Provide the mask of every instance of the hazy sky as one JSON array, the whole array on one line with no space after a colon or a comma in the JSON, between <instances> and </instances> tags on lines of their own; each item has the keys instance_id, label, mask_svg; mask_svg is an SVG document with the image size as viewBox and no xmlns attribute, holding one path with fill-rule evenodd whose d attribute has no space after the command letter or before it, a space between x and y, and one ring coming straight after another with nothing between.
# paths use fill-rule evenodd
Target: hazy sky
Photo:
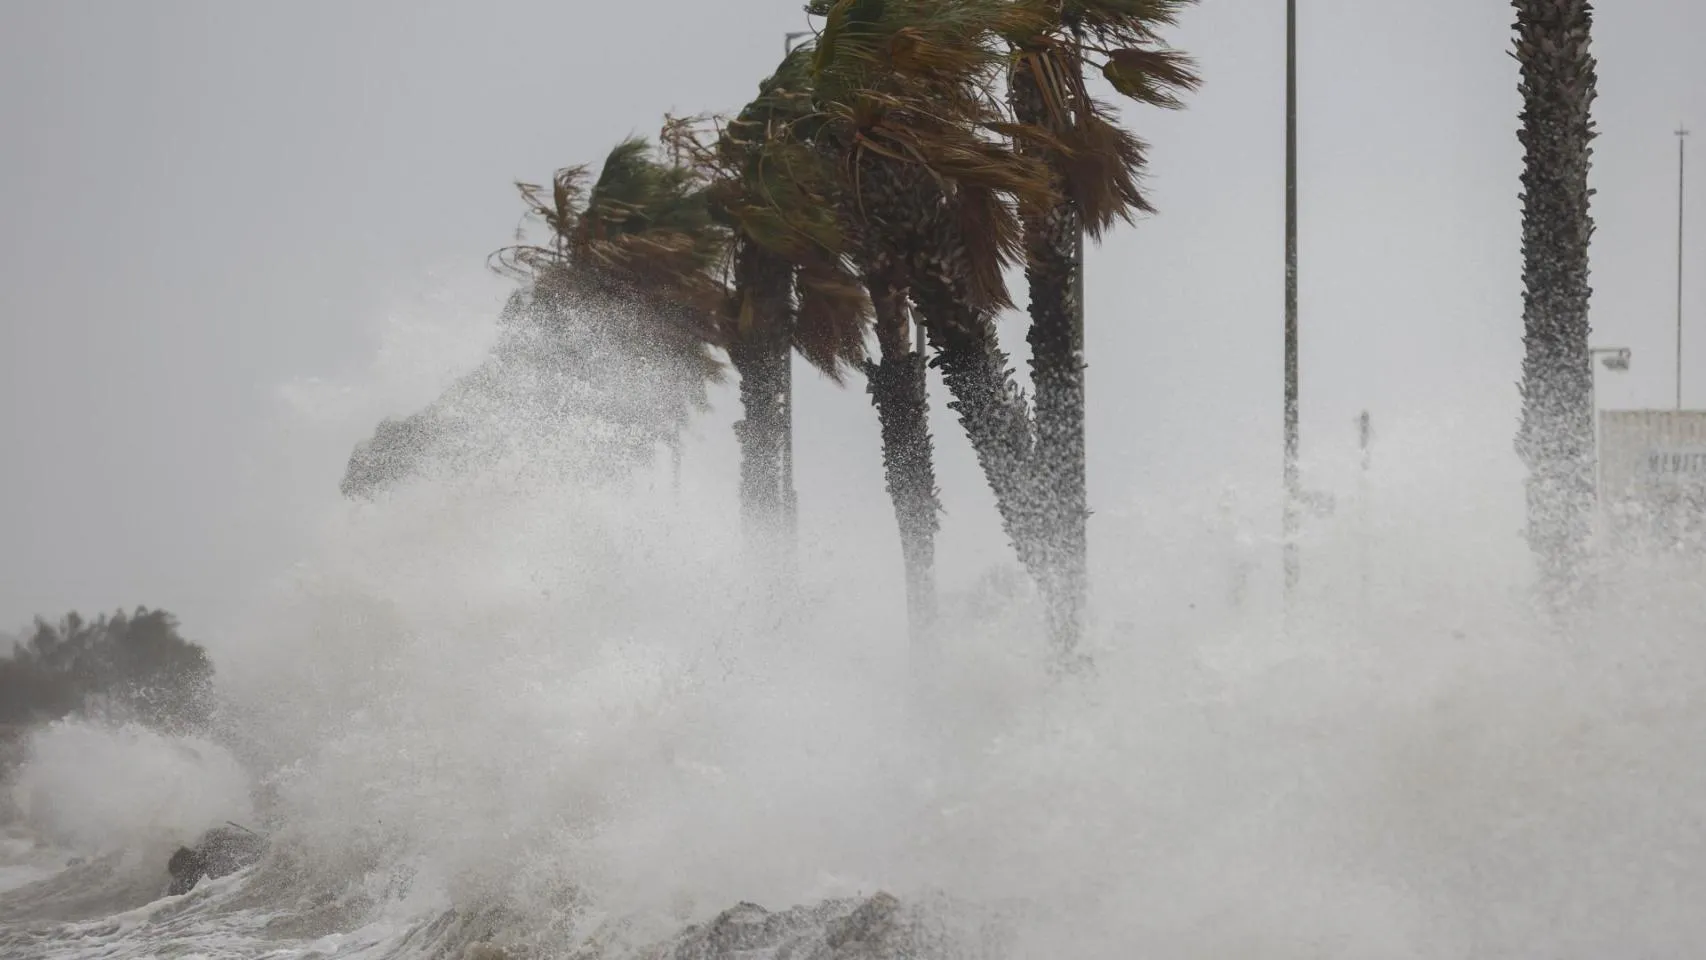
<instances>
[{"instance_id":1,"label":"hazy sky","mask_svg":"<svg viewBox=\"0 0 1706 960\"><path fill-rule=\"evenodd\" d=\"M511 234L519 211L509 182L600 157L622 135L654 132L661 114L738 107L779 55L782 32L803 26L799 0L594 5L557 2L113 2L18 0L0 5L0 383L5 411L0 423L0 629L40 612L152 604L206 619L230 614L229 597L293 559L304 513L333 499L349 444L370 422L309 444L291 436L279 399L286 383L357 381L371 367L385 319L419 312L492 311L504 287L481 276L483 257ZM1514 421L1520 341L1515 63L1508 58L1510 5L1489 0L1402 4L1349 0L1301 0L1303 399L1307 449L1348 441L1355 412L1368 407L1380 423L1443 407L1495 437ZM1162 213L1091 254L1092 494L1098 508L1241 471L1278 472L1283 4L1281 0L1210 0L1189 15L1175 42L1199 58L1207 84L1183 113L1131 112L1131 122L1154 144L1151 188ZM1706 5L1693 0L1617 0L1602 5L1595 44L1601 67L1594 264L1596 341L1635 349L1634 372L1601 380L1606 406L1668 405L1671 393L1677 123L1699 127L1694 166L1689 403L1706 405L1706 58ZM801 398L800 488L807 521L833 510L884 519L874 420L860 386L839 394L813 385ZM991 538L994 522L965 444L940 422L950 535ZM848 508L822 502L853 481L871 489Z\"/></svg>"}]
</instances>

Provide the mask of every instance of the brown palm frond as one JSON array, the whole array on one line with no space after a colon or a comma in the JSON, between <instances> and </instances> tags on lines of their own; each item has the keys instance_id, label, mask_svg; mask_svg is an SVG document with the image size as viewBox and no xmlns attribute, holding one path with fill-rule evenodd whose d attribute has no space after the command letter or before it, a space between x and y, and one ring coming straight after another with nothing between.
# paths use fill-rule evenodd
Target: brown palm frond
<instances>
[{"instance_id":1,"label":"brown palm frond","mask_svg":"<svg viewBox=\"0 0 1706 960\"><path fill-rule=\"evenodd\" d=\"M809 49L794 51L760 87L759 96L732 119L711 116L668 119L661 137L673 155L704 179L712 215L737 237L725 262L739 289L725 299L721 324L730 343L782 336L813 365L837 382L865 359L865 339L872 313L863 287L846 264L846 240L837 214L839 185L833 169L804 133L821 118L809 93ZM792 298L780 309L772 297L763 308L753 300L751 284L766 283L776 270L786 271ZM781 323L786 329L764 329L764 325Z\"/></svg>"},{"instance_id":2,"label":"brown palm frond","mask_svg":"<svg viewBox=\"0 0 1706 960\"><path fill-rule=\"evenodd\" d=\"M588 193L586 182L590 175L588 166L578 165L560 169L554 173L547 198L545 186L518 181L515 185L530 216L544 223L552 235L554 244L563 245L579 228Z\"/></svg>"},{"instance_id":3,"label":"brown palm frond","mask_svg":"<svg viewBox=\"0 0 1706 960\"><path fill-rule=\"evenodd\" d=\"M1091 235L1098 237L1117 220L1130 221L1139 214L1153 211L1140 186L1146 160L1146 145L1119 125L1112 109L1089 94L1083 76L1092 56L1102 57L1101 72L1118 93L1136 102L1166 108L1182 107L1181 93L1197 89L1201 82L1191 58L1162 44L1158 28L1171 25L1192 0L1015 0L1051 12L1055 19L1046 30L1015 40L1012 93L1015 113L1022 126L1009 134L1022 153L1045 158L1059 177L1060 188L1079 210Z\"/></svg>"},{"instance_id":4,"label":"brown palm frond","mask_svg":"<svg viewBox=\"0 0 1706 960\"><path fill-rule=\"evenodd\" d=\"M1035 86L1042 100L1043 113L1039 125L1054 131L1067 129L1075 123L1090 97L1084 84L1081 55L1074 47L1053 38L1039 36L1015 55L1014 71L1023 73Z\"/></svg>"},{"instance_id":5,"label":"brown palm frond","mask_svg":"<svg viewBox=\"0 0 1706 960\"><path fill-rule=\"evenodd\" d=\"M885 125L872 133L904 145L910 155L936 174L958 184L994 190L1009 196L1022 206L1044 206L1054 199L1047 166L1039 160L1016 153L1010 145L979 136L973 131L957 127L926 129Z\"/></svg>"},{"instance_id":6,"label":"brown palm frond","mask_svg":"<svg viewBox=\"0 0 1706 960\"><path fill-rule=\"evenodd\" d=\"M1099 110L1088 115L1075 127L1061 136L1066 148L1055 157L1067 192L1082 215L1085 228L1096 240L1117 220L1132 222L1136 214L1155 212L1141 189L1141 175L1146 166L1146 144Z\"/></svg>"},{"instance_id":7,"label":"brown palm frond","mask_svg":"<svg viewBox=\"0 0 1706 960\"><path fill-rule=\"evenodd\" d=\"M523 281L541 294L566 302L583 295L645 305L640 320L655 326L648 336L660 344L672 344L671 352L692 354L685 362L702 372L716 359L707 350L724 342L718 317L724 312L727 291L713 273L727 246L726 232L713 223L707 208L704 183L696 171L682 164L659 161L646 141L631 139L618 144L607 157L595 181L588 166L566 167L556 172L549 186L517 183L529 219L543 223L550 236L540 243L521 241L495 252L488 260L494 270Z\"/></svg>"},{"instance_id":8,"label":"brown palm frond","mask_svg":"<svg viewBox=\"0 0 1706 960\"><path fill-rule=\"evenodd\" d=\"M1181 109L1184 105L1179 93L1196 91L1201 85L1201 77L1196 71L1194 60L1181 52L1163 48L1124 47L1105 51L1106 62L1102 69L1104 76L1118 92L1136 102L1167 109Z\"/></svg>"},{"instance_id":9,"label":"brown palm frond","mask_svg":"<svg viewBox=\"0 0 1706 960\"><path fill-rule=\"evenodd\" d=\"M1045 5L1055 8L1060 23L1068 31L1082 34L1088 39L1103 46L1140 46L1158 42L1160 28L1176 26L1183 11L1195 4L1195 0L1041 0Z\"/></svg>"},{"instance_id":10,"label":"brown palm frond","mask_svg":"<svg viewBox=\"0 0 1706 960\"><path fill-rule=\"evenodd\" d=\"M864 287L845 265L821 263L796 271L796 322L794 326L793 346L806 360L836 383L843 382L846 372L859 367L867 359L866 338L871 322L871 305Z\"/></svg>"},{"instance_id":11,"label":"brown palm frond","mask_svg":"<svg viewBox=\"0 0 1706 960\"><path fill-rule=\"evenodd\" d=\"M997 190L984 185L960 184L953 208L958 234L965 244L972 273L969 292L974 306L987 310L1005 309L1013 306L1002 269L1022 260L1024 251L1021 224L1012 204Z\"/></svg>"}]
</instances>

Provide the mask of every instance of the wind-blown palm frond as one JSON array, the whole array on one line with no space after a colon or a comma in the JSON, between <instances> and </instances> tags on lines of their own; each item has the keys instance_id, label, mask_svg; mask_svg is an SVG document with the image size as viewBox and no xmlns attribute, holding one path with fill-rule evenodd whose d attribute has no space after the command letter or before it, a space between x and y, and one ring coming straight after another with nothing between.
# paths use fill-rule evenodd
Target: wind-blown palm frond
<instances>
[{"instance_id":1,"label":"wind-blown palm frond","mask_svg":"<svg viewBox=\"0 0 1706 960\"><path fill-rule=\"evenodd\" d=\"M1158 30L1176 23L1179 14L1195 0L1018 0L1031 8L1042 29L1008 34L1014 56L1011 94L1020 126L1012 134L1028 151L1048 157L1062 181L1060 189L1071 198L1092 237L1098 237L1117 220L1130 220L1153 209L1141 190L1141 176L1146 163L1146 144L1119 125L1112 107L1091 96L1084 82L1086 67L1097 67L1117 92L1137 103L1171 109L1182 107L1179 93L1196 89L1201 84L1190 57L1165 47Z\"/></svg>"},{"instance_id":2,"label":"wind-blown palm frond","mask_svg":"<svg viewBox=\"0 0 1706 960\"><path fill-rule=\"evenodd\" d=\"M727 290L711 271L726 254L728 237L713 221L704 184L691 169L654 159L647 141L635 137L618 144L607 157L595 182L588 186L589 167L567 167L555 173L549 190L533 183L516 184L530 215L544 223L551 235L544 245L518 243L493 254L494 268L532 282L549 273L554 283L571 282L583 288L644 303L657 318L713 346L722 344L718 317L726 306Z\"/></svg>"},{"instance_id":3,"label":"wind-blown palm frond","mask_svg":"<svg viewBox=\"0 0 1706 960\"><path fill-rule=\"evenodd\" d=\"M868 247L867 261L901 258L909 271L939 269L931 260L946 252L972 260L951 271L969 285L958 293L983 310L1011 305L1002 271L1017 261L1018 210L1049 208L1057 197L1047 165L1016 150L1004 132L1010 125L998 94L1008 57L1004 34L1043 28L1035 10L1009 0L837 0L819 6L827 21L813 59L814 96L823 121L816 143L835 158L847 193L842 211ZM970 221L984 227L972 235L962 229Z\"/></svg>"},{"instance_id":4,"label":"wind-blown palm frond","mask_svg":"<svg viewBox=\"0 0 1706 960\"><path fill-rule=\"evenodd\" d=\"M736 260L744 254L770 259L793 274L794 306L791 316L768 318L788 325L786 335L795 350L834 381L865 359L865 338L870 319L869 300L847 257L847 241L837 215L839 186L834 171L807 138L822 123L810 97L810 47L794 51L760 87L759 95L727 123L705 118L668 121L664 141L706 180L711 214L733 231ZM753 336L740 322L752 316L744 301L735 303L727 319L735 327L730 336Z\"/></svg>"}]
</instances>

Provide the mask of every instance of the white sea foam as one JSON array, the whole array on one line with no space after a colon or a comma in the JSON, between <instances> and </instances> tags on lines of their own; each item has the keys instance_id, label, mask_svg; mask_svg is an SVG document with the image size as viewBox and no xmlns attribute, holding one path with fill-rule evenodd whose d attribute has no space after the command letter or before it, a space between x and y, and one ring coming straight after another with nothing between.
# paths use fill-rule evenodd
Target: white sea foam
<instances>
[{"instance_id":1,"label":"white sea foam","mask_svg":"<svg viewBox=\"0 0 1706 960\"><path fill-rule=\"evenodd\" d=\"M566 485L512 460L475 474L404 486L372 503L340 504L322 519L313 555L250 616L251 631L215 650L233 725L221 733L257 782L280 847L260 869L126 924L8 942L20 956L146 956L166 942L233 957L263 942L280 955L413 956L476 937L533 937L563 950L598 928L640 943L746 899L777 906L881 889L918 900L939 892L1008 916L1015 957L1382 957L1684 955L1706 935L1700 730L1706 681L1696 567L1656 560L1611 582L1596 614L1570 634L1539 626L1526 604L1520 502L1501 469L1455 454L1467 421L1391 425L1362 510L1355 469L1319 464L1316 476L1339 478L1340 509L1310 525L1305 588L1288 626L1276 607L1267 529L1222 506L1221 490L1141 491L1097 516L1095 674L1053 679L1022 579L955 595L929 657L908 648L892 571L899 559L890 527L803 551L795 588L781 591L742 562L729 483L596 489ZM55 727L20 782L33 823L71 843L107 848L162 825L187 829L231 817L240 792L225 754L141 733ZM1237 559L1253 559L1253 588L1237 608L1228 587ZM1002 560L947 554L966 583ZM122 782L130 793L109 803L96 788Z\"/></svg>"}]
</instances>

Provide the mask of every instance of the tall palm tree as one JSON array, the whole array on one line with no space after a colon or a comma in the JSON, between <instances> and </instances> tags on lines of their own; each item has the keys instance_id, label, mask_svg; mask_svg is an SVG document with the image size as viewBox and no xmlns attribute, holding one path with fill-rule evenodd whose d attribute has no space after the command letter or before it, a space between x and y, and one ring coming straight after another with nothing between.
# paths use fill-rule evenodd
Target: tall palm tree
<instances>
[{"instance_id":1,"label":"tall palm tree","mask_svg":"<svg viewBox=\"0 0 1706 960\"><path fill-rule=\"evenodd\" d=\"M1520 65L1523 106L1519 138L1524 148L1523 199L1524 319L1523 414L1516 447L1527 465L1528 539L1539 563L1545 597L1556 607L1571 600L1581 586L1593 511L1593 443L1592 374L1589 350L1589 244L1593 228L1588 181L1595 127L1590 110L1596 95L1596 61L1589 49L1593 14L1589 0L1515 0L1515 56Z\"/></svg>"},{"instance_id":2,"label":"tall palm tree","mask_svg":"<svg viewBox=\"0 0 1706 960\"><path fill-rule=\"evenodd\" d=\"M824 120L814 110L811 88L812 45L791 51L773 76L761 85L760 95L721 131L713 150L691 143L693 153L714 170L713 195L723 199L744 255L791 264L797 272L800 321L796 326L796 346L810 358L812 342L821 343L816 352L828 360L847 324L848 305L856 301L861 313L857 334L861 339L874 301L879 356L875 361L858 357L879 415L887 487L895 509L905 571L910 631L916 643L924 643L935 617L934 542L940 508L936 494L922 351L913 350L909 306L894 277L849 272L849 239L839 214L846 187L813 141Z\"/></svg>"},{"instance_id":3,"label":"tall palm tree","mask_svg":"<svg viewBox=\"0 0 1706 960\"><path fill-rule=\"evenodd\" d=\"M861 285L847 266L827 190L832 188L814 154L791 134L791 123L809 111L809 99L803 92L805 55L795 52L760 87L758 96L726 125L701 118L667 120L663 136L679 163L704 179L713 215L731 238L729 273L732 289L723 325L731 362L739 374L745 419L736 427L742 446L743 505L750 526L774 542L793 525L791 491L784 489L783 457L792 446L789 363L794 351L838 385L850 369L863 365L870 307Z\"/></svg>"},{"instance_id":4,"label":"tall palm tree","mask_svg":"<svg viewBox=\"0 0 1706 960\"><path fill-rule=\"evenodd\" d=\"M937 611L934 547L941 509L936 490L932 441L929 430L925 356L911 335L912 318L901 280L893 270L872 269L868 260L859 261L858 280L873 314L879 356L862 361L868 390L878 414L887 489L895 512L905 575L909 631L916 646L928 642ZM790 54L772 82L771 101L763 115L763 148L752 155L747 182L755 184L753 208L767 212L754 218L747 232L798 261L833 260L838 272L853 255L841 211L850 191L813 139L825 125L814 107L812 85L815 45L807 43ZM758 133L756 118L744 115L747 135Z\"/></svg>"},{"instance_id":5,"label":"tall palm tree","mask_svg":"<svg viewBox=\"0 0 1706 960\"><path fill-rule=\"evenodd\" d=\"M1059 200L1023 216L1032 379L1035 396L1035 482L1051 500L1046 548L1052 584L1054 631L1071 645L1080 631L1087 588L1087 499L1084 436L1085 385L1083 275L1083 235L1098 239L1117 219L1131 222L1138 213L1153 212L1139 185L1145 162L1145 144L1119 126L1112 110L1092 97L1085 83L1085 65L1097 66L1117 92L1137 103L1168 108L1180 108L1179 92L1194 89L1200 82L1188 58L1163 47L1157 30L1174 24L1181 10L1195 0L1028 0L1039 13L1038 30L1010 37L1014 54L1008 92L1015 120L1022 126L1017 149L1048 164Z\"/></svg>"},{"instance_id":6,"label":"tall palm tree","mask_svg":"<svg viewBox=\"0 0 1706 960\"><path fill-rule=\"evenodd\" d=\"M972 443L1015 552L1054 609L1059 605L1049 549L1051 502L1036 473L1035 429L1030 408L996 335L995 313L1011 304L1002 271L1024 258L1021 215L1053 208L1059 200L1050 170L1042 159L1016 150L1008 138L1022 131L1008 117L997 95L1009 60L1004 36L1038 33L1046 24L1036 9L1004 0L826 0L813 9L827 18L814 65L814 90L824 125L816 138L848 184L841 204L854 255L868 281L881 277L891 285L887 294L873 287L874 302L911 300L922 319L955 410ZM1054 640L1067 654L1074 638L1050 625Z\"/></svg>"}]
</instances>

